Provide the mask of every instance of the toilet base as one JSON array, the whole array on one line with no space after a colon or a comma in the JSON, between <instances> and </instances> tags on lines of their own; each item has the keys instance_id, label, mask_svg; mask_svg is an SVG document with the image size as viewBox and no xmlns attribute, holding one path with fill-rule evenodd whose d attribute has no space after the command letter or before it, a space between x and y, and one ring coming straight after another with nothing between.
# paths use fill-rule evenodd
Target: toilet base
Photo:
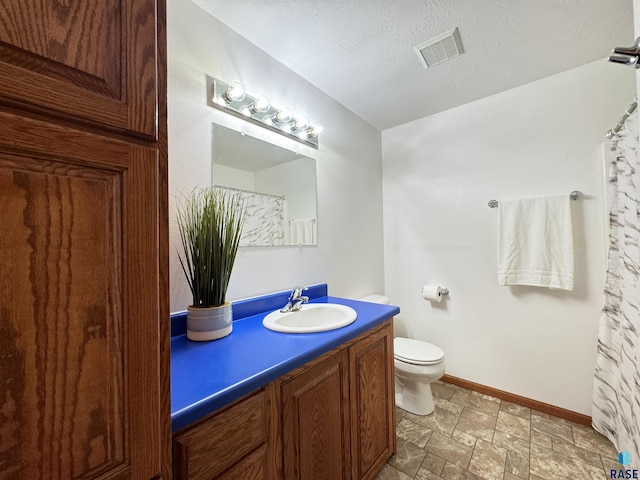
<instances>
[{"instance_id":1,"label":"toilet base","mask_svg":"<svg viewBox=\"0 0 640 480\"><path fill-rule=\"evenodd\" d=\"M396 391L395 396L396 406L404 410L416 415L422 416L431 414L435 409L435 405L432 394L431 385L425 381L413 381L409 379L401 379L396 376L395 383L395 387Z\"/></svg>"}]
</instances>

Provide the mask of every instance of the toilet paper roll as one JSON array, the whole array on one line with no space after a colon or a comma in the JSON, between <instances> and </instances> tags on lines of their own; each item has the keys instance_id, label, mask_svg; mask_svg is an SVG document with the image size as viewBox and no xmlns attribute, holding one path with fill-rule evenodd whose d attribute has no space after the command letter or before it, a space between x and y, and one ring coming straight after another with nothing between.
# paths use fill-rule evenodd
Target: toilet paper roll
<instances>
[{"instance_id":1,"label":"toilet paper roll","mask_svg":"<svg viewBox=\"0 0 640 480\"><path fill-rule=\"evenodd\" d=\"M443 296L442 293L442 287L439 285L431 286L433 285L425 285L422 289L422 295L424 299L433 302L441 302Z\"/></svg>"}]
</instances>

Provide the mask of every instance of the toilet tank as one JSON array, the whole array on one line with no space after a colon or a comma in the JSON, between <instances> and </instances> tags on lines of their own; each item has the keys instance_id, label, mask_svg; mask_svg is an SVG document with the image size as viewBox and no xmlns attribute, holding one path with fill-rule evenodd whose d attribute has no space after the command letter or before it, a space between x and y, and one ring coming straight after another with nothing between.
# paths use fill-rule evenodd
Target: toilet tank
<instances>
[{"instance_id":1,"label":"toilet tank","mask_svg":"<svg viewBox=\"0 0 640 480\"><path fill-rule=\"evenodd\" d=\"M382 295L376 294L372 294L358 299L362 301L381 304L390 304L390 301L388 297Z\"/></svg>"}]
</instances>

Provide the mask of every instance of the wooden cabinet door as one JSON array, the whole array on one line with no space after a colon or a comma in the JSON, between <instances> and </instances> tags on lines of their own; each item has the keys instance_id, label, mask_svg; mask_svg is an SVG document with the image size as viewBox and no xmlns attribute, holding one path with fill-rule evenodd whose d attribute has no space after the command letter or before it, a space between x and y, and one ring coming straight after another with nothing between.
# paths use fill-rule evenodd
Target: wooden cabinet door
<instances>
[{"instance_id":1,"label":"wooden cabinet door","mask_svg":"<svg viewBox=\"0 0 640 480\"><path fill-rule=\"evenodd\" d=\"M349 348L351 396L352 462L353 479L369 479L374 477L389 457L395 453L395 420L393 346L393 334L391 320L382 329Z\"/></svg>"},{"instance_id":2,"label":"wooden cabinet door","mask_svg":"<svg viewBox=\"0 0 640 480\"><path fill-rule=\"evenodd\" d=\"M0 478L23 479L150 479L160 475L162 446L161 436L160 387L158 168L157 150L0 112L0 313ZM25 2L25 5L44 5L52 2ZM2 9L19 2L3 2Z\"/></svg>"},{"instance_id":3,"label":"wooden cabinet door","mask_svg":"<svg viewBox=\"0 0 640 480\"><path fill-rule=\"evenodd\" d=\"M337 480L350 478L349 433L349 399L347 351L342 350L282 384L284 478L300 480Z\"/></svg>"},{"instance_id":4,"label":"wooden cabinet door","mask_svg":"<svg viewBox=\"0 0 640 480\"><path fill-rule=\"evenodd\" d=\"M1 0L0 5L0 103L82 122L89 122L118 131L134 132L148 138L156 138L158 125L157 110L157 47L156 0Z\"/></svg>"}]
</instances>

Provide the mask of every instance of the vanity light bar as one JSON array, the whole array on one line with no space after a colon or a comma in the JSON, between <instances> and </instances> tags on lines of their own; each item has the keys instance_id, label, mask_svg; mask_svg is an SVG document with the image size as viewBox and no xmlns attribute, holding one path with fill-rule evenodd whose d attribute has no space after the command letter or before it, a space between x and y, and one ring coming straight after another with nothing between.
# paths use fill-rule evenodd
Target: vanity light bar
<instances>
[{"instance_id":1,"label":"vanity light bar","mask_svg":"<svg viewBox=\"0 0 640 480\"><path fill-rule=\"evenodd\" d=\"M213 92L208 103L211 106L265 127L307 145L318 148L318 137L324 128L312 125L306 116L293 114L287 107L277 108L270 104L267 98L263 96L253 96L247 93L242 85L238 83L229 84L210 77L208 84L212 84Z\"/></svg>"}]
</instances>

